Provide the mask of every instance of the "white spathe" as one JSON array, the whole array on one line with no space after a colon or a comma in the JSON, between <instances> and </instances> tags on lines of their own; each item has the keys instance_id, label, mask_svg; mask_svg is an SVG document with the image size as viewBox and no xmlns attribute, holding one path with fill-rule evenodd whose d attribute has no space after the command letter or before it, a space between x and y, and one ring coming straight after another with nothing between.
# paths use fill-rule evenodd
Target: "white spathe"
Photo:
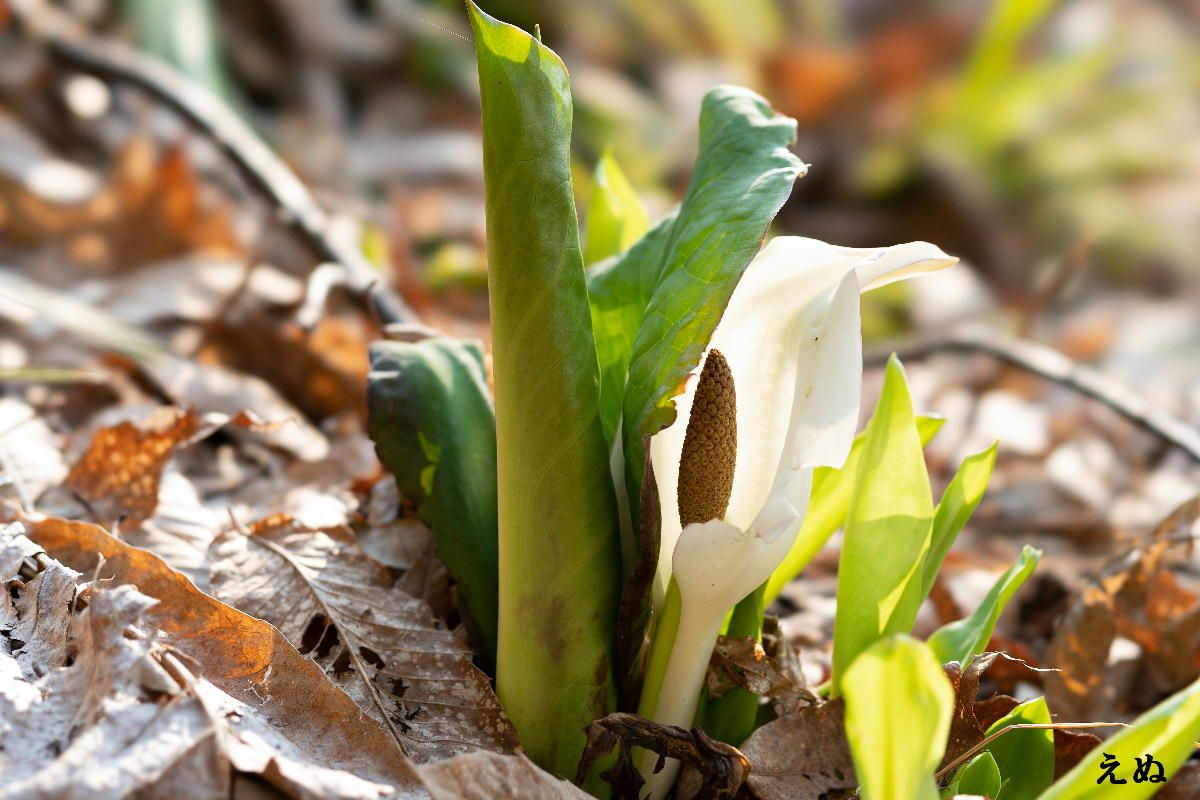
<instances>
[{"instance_id":1,"label":"white spathe","mask_svg":"<svg viewBox=\"0 0 1200 800\"><path fill-rule=\"evenodd\" d=\"M728 611L769 577L788 552L803 522L815 466L840 467L848 456L858 422L863 372L859 292L951 265L958 261L929 243L917 242L882 248L846 248L802 237L778 237L767 243L745 271L710 342L728 360L736 393L737 441L736 467L725 519L692 524L681 531L677 502L678 467L697 382L693 378L676 401L677 421L651 439L651 456L661 506L661 550L653 593L654 607L661 609L669 579L674 574L680 593L680 622L653 716L659 722L690 728L712 648ZM647 782L651 797L663 797L673 782L679 763L671 761Z\"/></svg>"}]
</instances>

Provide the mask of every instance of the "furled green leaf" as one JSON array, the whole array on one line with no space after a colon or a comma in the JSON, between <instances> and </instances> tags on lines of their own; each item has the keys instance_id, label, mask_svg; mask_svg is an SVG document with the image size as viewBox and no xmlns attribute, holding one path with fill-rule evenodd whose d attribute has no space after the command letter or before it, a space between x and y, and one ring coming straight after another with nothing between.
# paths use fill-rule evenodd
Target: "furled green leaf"
<instances>
[{"instance_id":1,"label":"furled green leaf","mask_svg":"<svg viewBox=\"0 0 1200 800\"><path fill-rule=\"evenodd\" d=\"M588 207L584 262L589 265L623 252L646 233L649 223L646 211L639 197L610 152L606 150L596 164Z\"/></svg>"},{"instance_id":2,"label":"furled green leaf","mask_svg":"<svg viewBox=\"0 0 1200 800\"><path fill-rule=\"evenodd\" d=\"M674 397L698 361L743 271L757 252L769 224L790 193L794 181L807 167L786 148L795 140L796 121L774 113L765 100L747 89L724 86L709 91L703 102L700 117L700 151L689 187L676 216L659 224L621 257L593 268L587 277L602 373L602 405L606 432L613 437L621 420L625 474L633 529L637 529L638 504L644 466L643 439L670 424L674 417Z\"/></svg>"},{"instance_id":3,"label":"furled green leaf","mask_svg":"<svg viewBox=\"0 0 1200 800\"><path fill-rule=\"evenodd\" d=\"M1054 776L1055 758L1053 731L1046 729L1021 729L1007 732L988 745L987 749L994 757L1005 785L994 798L998 800L1028 800L1036 797L1050 786ZM1006 727L1016 724L1050 724L1051 718L1044 698L1040 697L1018 706L990 726L986 732L989 736Z\"/></svg>"},{"instance_id":4,"label":"furled green leaf","mask_svg":"<svg viewBox=\"0 0 1200 800\"><path fill-rule=\"evenodd\" d=\"M1140 716L1132 725L1102 743L1088 754L1071 770L1040 796L1038 800L1108 800L1115 797L1132 800L1142 800L1153 796L1163 784L1146 782L1136 783L1132 778L1138 759L1149 755L1162 764L1167 778L1174 774L1193 753L1195 740L1200 737L1200 681L1197 681ZM1124 785L1098 784L1096 779L1103 774L1099 766L1105 753L1112 756L1121 764L1114 772L1115 777L1126 781Z\"/></svg>"},{"instance_id":5,"label":"furled green leaf","mask_svg":"<svg viewBox=\"0 0 1200 800\"><path fill-rule=\"evenodd\" d=\"M440 337L414 343L383 341L370 346L371 371L368 377L368 428L381 462L393 474L404 497L417 505L420 516L431 526L440 557L457 584L459 606L487 666L493 665L496 651L498 580L495 416L487 384L481 344Z\"/></svg>"},{"instance_id":6,"label":"furled green leaf","mask_svg":"<svg viewBox=\"0 0 1200 800\"><path fill-rule=\"evenodd\" d=\"M945 557L957 536L978 506L986 490L995 463L997 444L993 445L986 450L968 457L963 461L954 477L946 489L935 511L932 529L930 552L925 561L922 596L928 596Z\"/></svg>"},{"instance_id":7,"label":"furled green leaf","mask_svg":"<svg viewBox=\"0 0 1200 800\"><path fill-rule=\"evenodd\" d=\"M599 380L569 166L572 107L566 68L556 54L530 35L469 6L477 54L482 110L494 386L497 423L497 474L500 564L497 673L497 692L532 759L559 775L574 775L583 746L585 725L614 707L615 613L621 579L616 505L599 408Z\"/></svg>"},{"instance_id":8,"label":"furled green leaf","mask_svg":"<svg viewBox=\"0 0 1200 800\"><path fill-rule=\"evenodd\" d=\"M973 758L957 770L951 784L941 795L946 798L953 798L960 795L977 796L995 800L1001 794L1002 776L996 761L990 752L984 751Z\"/></svg>"},{"instance_id":9,"label":"furled green leaf","mask_svg":"<svg viewBox=\"0 0 1200 800\"><path fill-rule=\"evenodd\" d=\"M936 800L938 793L933 774L943 755L954 707L954 692L939 663L927 646L905 635L895 635L877 641L859 655L844 676L846 731L863 800Z\"/></svg>"},{"instance_id":10,"label":"furled green leaf","mask_svg":"<svg viewBox=\"0 0 1200 800\"><path fill-rule=\"evenodd\" d=\"M929 548L933 508L930 486L904 371L894 355L888 364L877 408L867 427L860 464L847 517L838 574L833 660L832 693L841 693L841 681L848 667L864 650L885 635L910 632L923 598L921 591L922 568Z\"/></svg>"},{"instance_id":11,"label":"furled green leaf","mask_svg":"<svg viewBox=\"0 0 1200 800\"><path fill-rule=\"evenodd\" d=\"M1016 592L1034 571L1041 557L1041 551L1026 545L1017 560L996 582L975 611L967 617L947 624L936 631L929 637L928 642L943 664L956 661L964 664L986 647L1001 613Z\"/></svg>"},{"instance_id":12,"label":"furled green leaf","mask_svg":"<svg viewBox=\"0 0 1200 800\"><path fill-rule=\"evenodd\" d=\"M789 582L795 579L824 545L831 535L844 524L850 504L855 479L861 459L866 433L856 435L849 455L842 468L818 467L814 472L810 500L801 529L788 554L772 575L767 585L764 604L769 605ZM944 419L932 417L917 417L916 422L922 447L928 444L944 424Z\"/></svg>"}]
</instances>

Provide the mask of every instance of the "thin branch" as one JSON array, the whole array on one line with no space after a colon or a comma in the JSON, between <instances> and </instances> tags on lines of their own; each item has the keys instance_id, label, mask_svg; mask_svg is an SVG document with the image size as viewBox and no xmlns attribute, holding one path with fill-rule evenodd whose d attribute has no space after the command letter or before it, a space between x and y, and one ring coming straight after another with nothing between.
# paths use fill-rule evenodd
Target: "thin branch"
<instances>
[{"instance_id":1,"label":"thin branch","mask_svg":"<svg viewBox=\"0 0 1200 800\"><path fill-rule=\"evenodd\" d=\"M1193 460L1200 464L1200 431L1179 419L1151 408L1142 396L1122 383L1094 369L1077 363L1055 349L1024 339L1014 339L992 334L954 333L945 337L932 339L894 349L903 361L922 359L935 354L951 352L984 354L1098 401L1164 442L1183 451ZM866 360L869 365L880 365L886 361L888 350L870 354Z\"/></svg>"},{"instance_id":2,"label":"thin branch","mask_svg":"<svg viewBox=\"0 0 1200 800\"><path fill-rule=\"evenodd\" d=\"M89 38L68 17L39 0L15 0L9 5L21 29L32 39L42 44L51 56L73 68L136 87L166 104L228 156L253 188L265 196L278 211L281 221L299 235L318 259L341 266L346 288L370 303L382 323L415 321L416 315L398 294L386 285L354 243L344 241L335 234L330 216L321 208L304 184L246 123L207 88L191 80L165 64L117 41Z\"/></svg>"},{"instance_id":3,"label":"thin branch","mask_svg":"<svg viewBox=\"0 0 1200 800\"><path fill-rule=\"evenodd\" d=\"M953 770L979 752L1002 735L1015 730L1059 730L1119 727L1129 727L1128 723L1098 722L1089 723L1021 723L1006 726L987 736L974 746L966 751L937 772L934 779L939 785Z\"/></svg>"}]
</instances>

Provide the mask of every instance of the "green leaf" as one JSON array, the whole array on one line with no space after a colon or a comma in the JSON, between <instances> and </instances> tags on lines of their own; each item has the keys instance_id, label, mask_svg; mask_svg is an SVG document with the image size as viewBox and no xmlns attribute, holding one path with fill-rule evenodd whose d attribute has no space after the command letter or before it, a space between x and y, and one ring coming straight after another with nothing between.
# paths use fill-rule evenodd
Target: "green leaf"
<instances>
[{"instance_id":1,"label":"green leaf","mask_svg":"<svg viewBox=\"0 0 1200 800\"><path fill-rule=\"evenodd\" d=\"M840 694L843 674L860 653L886 635L910 632L923 598L921 591L922 568L929 548L933 508L930 486L904 371L895 355L888 364L878 405L865 433L862 456L847 517L838 575L831 693Z\"/></svg>"},{"instance_id":2,"label":"green leaf","mask_svg":"<svg viewBox=\"0 0 1200 800\"><path fill-rule=\"evenodd\" d=\"M947 798L953 798L959 795L979 796L995 800L1000 796L1002 781L1001 773L996 761L990 752L983 751L958 769L949 787L941 794Z\"/></svg>"},{"instance_id":3,"label":"green leaf","mask_svg":"<svg viewBox=\"0 0 1200 800\"><path fill-rule=\"evenodd\" d=\"M644 463L643 439L673 422L675 412L673 398L696 365L741 275L758 250L768 226L788 196L795 180L807 167L786 148L795 140L796 121L774 113L764 99L745 88L722 86L712 89L703 100L699 123L700 151L687 192L675 218L661 222L618 259L599 265L589 273L588 283L602 375L602 406L606 433L613 437L622 418L623 457L632 528L636 531Z\"/></svg>"},{"instance_id":4,"label":"green leaf","mask_svg":"<svg viewBox=\"0 0 1200 800\"><path fill-rule=\"evenodd\" d=\"M999 793L992 796L1000 800L1025 800L1036 797L1050 786L1054 776L1055 758L1053 731L1048 729L1020 729L1008 732L994 740L986 749L994 757L1005 782ZM1044 698L1040 697L1018 706L990 726L986 732L989 736L1008 726L1016 724L1050 724L1051 718Z\"/></svg>"},{"instance_id":5,"label":"green leaf","mask_svg":"<svg viewBox=\"0 0 1200 800\"><path fill-rule=\"evenodd\" d=\"M498 590L495 416L487 384L481 343L438 337L415 343L388 341L371 344L371 370L368 377L368 429L381 462L394 475L402 495L416 504L420 515L433 530L437 551L457 585L460 608L487 668L495 664Z\"/></svg>"},{"instance_id":6,"label":"green leaf","mask_svg":"<svg viewBox=\"0 0 1200 800\"><path fill-rule=\"evenodd\" d=\"M954 706L954 692L939 663L927 646L905 635L894 635L878 641L861 653L845 673L845 727L863 800L937 800L938 793L933 774L943 756Z\"/></svg>"},{"instance_id":7,"label":"green leaf","mask_svg":"<svg viewBox=\"0 0 1200 800\"><path fill-rule=\"evenodd\" d=\"M649 225L648 215L639 197L610 152L605 150L596 165L588 207L584 261L589 265L625 251L647 232Z\"/></svg>"},{"instance_id":8,"label":"green leaf","mask_svg":"<svg viewBox=\"0 0 1200 800\"><path fill-rule=\"evenodd\" d=\"M764 602L769 606L778 596L786 585L797 577L837 529L843 526L849 507L866 435L864 431L856 436L849 455L841 469L818 467L814 472L812 487L808 508L800 531L788 554L768 581ZM944 419L932 417L917 417L916 422L922 447L928 444L944 424Z\"/></svg>"},{"instance_id":9,"label":"green leaf","mask_svg":"<svg viewBox=\"0 0 1200 800\"><path fill-rule=\"evenodd\" d=\"M202 84L227 101L234 99L231 83L223 62L213 6L211 0L175 0L165 3L160 0L124 0L120 7L122 20L132 28L134 37L140 49L170 65L189 78Z\"/></svg>"},{"instance_id":10,"label":"green leaf","mask_svg":"<svg viewBox=\"0 0 1200 800\"><path fill-rule=\"evenodd\" d=\"M615 625L620 576L617 511L599 408L599 380L569 166L572 107L566 68L556 54L524 31L496 20L469 5L477 55L482 108L493 370L497 425L497 486L499 513L499 586L497 691L529 757L558 775L573 775L583 748L585 725L614 707Z\"/></svg>"},{"instance_id":11,"label":"green leaf","mask_svg":"<svg viewBox=\"0 0 1200 800\"><path fill-rule=\"evenodd\" d=\"M1136 759L1151 755L1163 765L1166 778L1170 778L1192 754L1195 740L1200 737L1200 681L1197 681L1140 716L1134 723L1094 749L1071 770L1040 796L1039 800L1108 800L1118 795L1123 800L1143 800L1155 794L1162 785L1148 782L1136 783L1132 780ZM1127 781L1124 785L1096 784L1101 772L1099 766L1104 754L1112 754L1121 765L1115 772L1116 777Z\"/></svg>"},{"instance_id":12,"label":"green leaf","mask_svg":"<svg viewBox=\"0 0 1200 800\"><path fill-rule=\"evenodd\" d=\"M1016 563L1001 575L975 611L967 617L947 624L936 631L928 638L928 642L943 664L954 661L965 664L975 655L983 651L986 647L1001 613L1016 592L1034 571L1041 557L1041 551L1026 545L1023 549Z\"/></svg>"},{"instance_id":13,"label":"green leaf","mask_svg":"<svg viewBox=\"0 0 1200 800\"><path fill-rule=\"evenodd\" d=\"M932 529L930 552L925 560L922 595L927 597L932 588L945 557L957 536L978 506L986 490L995 464L997 443L986 450L968 457L963 461L954 477L946 489L936 509Z\"/></svg>"}]
</instances>

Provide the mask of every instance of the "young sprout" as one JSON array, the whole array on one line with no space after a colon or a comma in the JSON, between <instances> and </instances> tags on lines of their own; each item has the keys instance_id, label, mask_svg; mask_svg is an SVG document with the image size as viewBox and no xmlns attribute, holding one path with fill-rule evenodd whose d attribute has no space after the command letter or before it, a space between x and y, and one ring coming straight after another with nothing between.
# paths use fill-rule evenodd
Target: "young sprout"
<instances>
[{"instance_id":1,"label":"young sprout","mask_svg":"<svg viewBox=\"0 0 1200 800\"><path fill-rule=\"evenodd\" d=\"M651 440L651 458L661 506L661 553L654 589L654 605L659 614L639 711L662 723L691 727L711 653L728 610L767 580L789 550L803 520L815 466L841 467L848 455L858 421L862 373L859 292L951 265L957 261L933 245L919 242L878 249L843 248L801 237L779 237L767 244L745 271L711 340L701 376L676 399L677 420ZM656 758L650 755L642 764L652 798L664 797L674 781L679 763L670 760L661 772L652 774Z\"/></svg>"}]
</instances>

